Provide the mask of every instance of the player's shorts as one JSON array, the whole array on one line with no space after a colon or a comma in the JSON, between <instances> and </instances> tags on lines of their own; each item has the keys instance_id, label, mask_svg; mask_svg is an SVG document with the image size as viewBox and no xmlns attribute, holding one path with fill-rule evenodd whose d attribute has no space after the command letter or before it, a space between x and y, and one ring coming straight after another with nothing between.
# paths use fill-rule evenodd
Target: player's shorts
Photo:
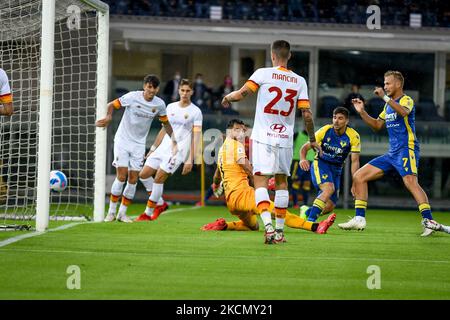
<instances>
[{"instance_id":1,"label":"player's shorts","mask_svg":"<svg viewBox=\"0 0 450 320\"><path fill-rule=\"evenodd\" d=\"M387 171L395 170L403 177L407 175L413 174L417 175L418 169L419 164L420 154L419 150L413 150L408 148L404 148L394 153L387 153L371 160L369 164L380 169L386 173Z\"/></svg>"},{"instance_id":2,"label":"player's shorts","mask_svg":"<svg viewBox=\"0 0 450 320\"><path fill-rule=\"evenodd\" d=\"M148 166L156 170L160 168L167 173L172 174L179 168L181 164L185 162L186 158L186 150L181 146L175 156L172 155L172 143L170 138L166 139L164 138L163 140L156 150L147 158L145 162L145 166Z\"/></svg>"},{"instance_id":3,"label":"player's shorts","mask_svg":"<svg viewBox=\"0 0 450 320\"><path fill-rule=\"evenodd\" d=\"M319 196L322 192L320 189L320 185L324 183L333 183L334 185L335 191L329 199L336 205L339 197L340 181L341 180L342 166L329 163L324 161L320 159L317 159L312 162L310 169L312 181L315 187L318 191Z\"/></svg>"},{"instance_id":4,"label":"player's shorts","mask_svg":"<svg viewBox=\"0 0 450 320\"><path fill-rule=\"evenodd\" d=\"M290 177L290 166L292 161L293 153L293 148L284 148L270 145L258 142L259 141L252 140L251 151L251 160L253 167L253 174L260 175L266 175L283 174Z\"/></svg>"},{"instance_id":5,"label":"player's shorts","mask_svg":"<svg viewBox=\"0 0 450 320\"><path fill-rule=\"evenodd\" d=\"M128 143L124 143L120 141L116 141L114 144L114 159L112 165L117 168L120 167L126 167L132 171L140 171L143 165L145 153L145 145L136 144Z\"/></svg>"}]
</instances>

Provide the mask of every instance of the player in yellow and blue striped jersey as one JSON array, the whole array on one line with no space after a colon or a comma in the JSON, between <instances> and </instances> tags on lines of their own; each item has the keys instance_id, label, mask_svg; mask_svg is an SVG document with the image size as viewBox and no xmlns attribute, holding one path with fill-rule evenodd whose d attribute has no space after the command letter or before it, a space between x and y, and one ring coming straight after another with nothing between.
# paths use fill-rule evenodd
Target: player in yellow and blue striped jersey
<instances>
[{"instance_id":1,"label":"player in yellow and blue striped jersey","mask_svg":"<svg viewBox=\"0 0 450 320\"><path fill-rule=\"evenodd\" d=\"M308 216L308 221L315 221L320 214L332 212L336 205L338 199L342 169L345 161L349 153L352 152L351 159L352 162L351 171L353 175L359 168L359 156L361 148L360 137L356 130L348 126L349 120L349 111L343 107L337 107L333 112L333 122L320 128L315 134L316 140L322 148L322 154L317 154L311 166L306 158L307 152L311 147L309 143L305 143L300 151L300 167L305 171L310 170L313 184L319 191L317 198L313 201L313 206L304 212L305 206L302 206L301 213Z\"/></svg>"},{"instance_id":2,"label":"player in yellow and blue striped jersey","mask_svg":"<svg viewBox=\"0 0 450 320\"><path fill-rule=\"evenodd\" d=\"M368 182L379 179L390 171L395 170L400 174L406 187L416 200L420 212L423 218L424 231L421 236L428 236L433 232L433 228L428 228L426 222L433 219L429 202L426 194L419 184L417 175L418 171L420 152L419 144L415 132L415 107L413 99L403 93L404 77L399 71L387 71L384 75L384 89L378 86L373 93L384 99L386 103L383 110L377 119L372 118L365 110L363 101L353 98L352 103L364 122L377 132L385 126L388 132L390 149L387 153L372 160L356 172L353 178L353 188L355 200L356 216L346 223L339 224L340 228L347 230L355 229L362 230L366 227L365 215L368 197Z\"/></svg>"}]
</instances>

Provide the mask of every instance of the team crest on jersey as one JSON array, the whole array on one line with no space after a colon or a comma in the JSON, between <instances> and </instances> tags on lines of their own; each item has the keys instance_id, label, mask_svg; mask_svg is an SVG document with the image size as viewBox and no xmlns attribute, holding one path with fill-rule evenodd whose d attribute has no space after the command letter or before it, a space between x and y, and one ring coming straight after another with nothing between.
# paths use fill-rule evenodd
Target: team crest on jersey
<instances>
[{"instance_id":1,"label":"team crest on jersey","mask_svg":"<svg viewBox=\"0 0 450 320\"><path fill-rule=\"evenodd\" d=\"M340 144L342 148L343 148L347 146L347 142L345 141L340 141Z\"/></svg>"},{"instance_id":2,"label":"team crest on jersey","mask_svg":"<svg viewBox=\"0 0 450 320\"><path fill-rule=\"evenodd\" d=\"M175 116L175 113L172 113L171 115L172 117Z\"/></svg>"},{"instance_id":3,"label":"team crest on jersey","mask_svg":"<svg viewBox=\"0 0 450 320\"><path fill-rule=\"evenodd\" d=\"M152 111L154 114L156 112L156 108L153 108Z\"/></svg>"},{"instance_id":4,"label":"team crest on jersey","mask_svg":"<svg viewBox=\"0 0 450 320\"><path fill-rule=\"evenodd\" d=\"M325 180L329 177L328 176L327 174L324 174L320 177L323 177L321 178Z\"/></svg>"},{"instance_id":5,"label":"team crest on jersey","mask_svg":"<svg viewBox=\"0 0 450 320\"><path fill-rule=\"evenodd\" d=\"M186 113L184 116L185 119L188 119L189 115L189 114Z\"/></svg>"},{"instance_id":6,"label":"team crest on jersey","mask_svg":"<svg viewBox=\"0 0 450 320\"><path fill-rule=\"evenodd\" d=\"M331 138L329 136L327 139L327 142L330 142Z\"/></svg>"}]
</instances>

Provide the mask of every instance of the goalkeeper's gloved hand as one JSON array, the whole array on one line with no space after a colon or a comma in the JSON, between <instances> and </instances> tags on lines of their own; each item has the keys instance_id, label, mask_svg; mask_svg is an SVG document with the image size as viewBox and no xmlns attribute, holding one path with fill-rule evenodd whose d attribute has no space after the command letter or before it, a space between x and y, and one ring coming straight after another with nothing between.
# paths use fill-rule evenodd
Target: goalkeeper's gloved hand
<instances>
[{"instance_id":1,"label":"goalkeeper's gloved hand","mask_svg":"<svg viewBox=\"0 0 450 320\"><path fill-rule=\"evenodd\" d=\"M222 182L221 182L218 184L213 183L211 186L213 190L213 193L216 198L218 198L222 195L224 190Z\"/></svg>"}]
</instances>

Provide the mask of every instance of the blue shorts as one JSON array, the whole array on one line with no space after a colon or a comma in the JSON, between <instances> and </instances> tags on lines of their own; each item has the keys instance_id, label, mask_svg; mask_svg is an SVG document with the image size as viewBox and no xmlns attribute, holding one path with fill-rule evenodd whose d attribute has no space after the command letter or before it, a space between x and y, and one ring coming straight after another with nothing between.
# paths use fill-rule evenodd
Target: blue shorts
<instances>
[{"instance_id":1,"label":"blue shorts","mask_svg":"<svg viewBox=\"0 0 450 320\"><path fill-rule=\"evenodd\" d=\"M297 181L302 182L307 181L311 181L311 175L309 171L305 171L300 168L298 160L295 160L293 167L293 171L291 175L292 182L293 181Z\"/></svg>"},{"instance_id":2,"label":"blue shorts","mask_svg":"<svg viewBox=\"0 0 450 320\"><path fill-rule=\"evenodd\" d=\"M318 191L319 196L322 192L320 189L320 184L328 182L334 184L335 191L330 199L336 206L338 200L339 194L341 176L342 170L342 166L338 165L334 165L318 159L313 161L310 171L311 171L311 175L312 181L314 185Z\"/></svg>"},{"instance_id":3,"label":"blue shorts","mask_svg":"<svg viewBox=\"0 0 450 320\"><path fill-rule=\"evenodd\" d=\"M417 175L419 163L420 156L420 152L417 150L413 150L408 148L404 148L394 153L387 153L371 160L369 164L380 169L386 173L387 171L395 170L403 177L407 175L413 174Z\"/></svg>"}]
</instances>

